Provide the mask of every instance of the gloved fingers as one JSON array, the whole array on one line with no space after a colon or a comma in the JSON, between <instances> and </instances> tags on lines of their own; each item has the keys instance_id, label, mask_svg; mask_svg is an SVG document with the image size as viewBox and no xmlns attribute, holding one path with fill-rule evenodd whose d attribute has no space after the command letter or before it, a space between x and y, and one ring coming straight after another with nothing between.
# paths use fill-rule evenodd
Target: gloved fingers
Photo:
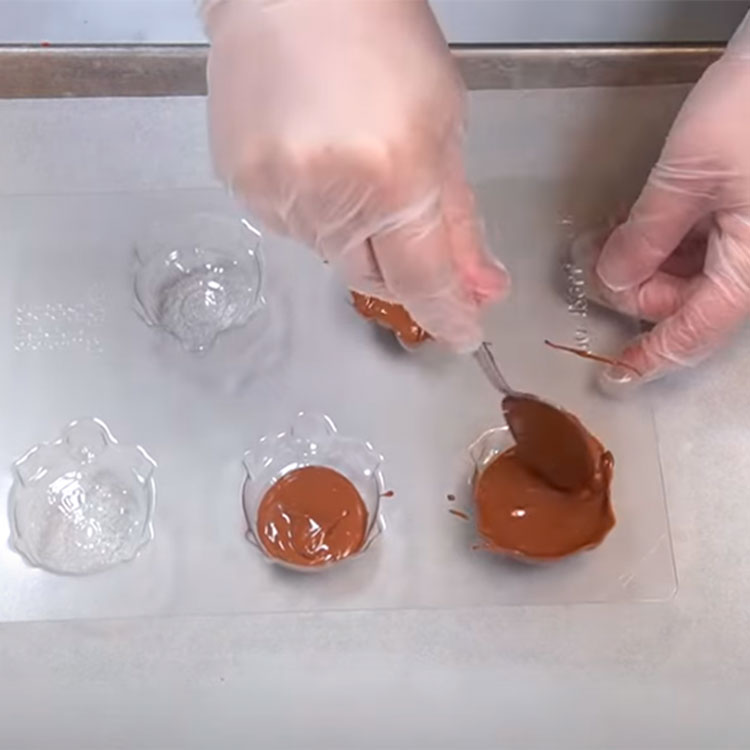
<instances>
[{"instance_id":1,"label":"gloved fingers","mask_svg":"<svg viewBox=\"0 0 750 750\"><path fill-rule=\"evenodd\" d=\"M386 152L376 144L363 142L332 152L328 150L311 157L294 173L301 175L297 185L298 198L290 208L309 229L310 243L326 260L336 261L338 255L348 252L350 248L359 248L365 244L371 235L381 230L393 213L384 202L395 171ZM413 185L413 175L401 182ZM415 193L421 195L427 191L414 187ZM392 219L398 222L400 217L396 214Z\"/></svg>"},{"instance_id":2,"label":"gloved fingers","mask_svg":"<svg viewBox=\"0 0 750 750\"><path fill-rule=\"evenodd\" d=\"M700 220L688 233L673 252L661 266L660 270L671 275L686 278L690 278L703 272L706 256L709 236L713 228L713 216L708 216Z\"/></svg>"},{"instance_id":3,"label":"gloved fingers","mask_svg":"<svg viewBox=\"0 0 750 750\"><path fill-rule=\"evenodd\" d=\"M258 149L252 150L234 171L221 174L227 184L230 194L247 207L265 227L279 234L291 236L295 239L305 242L308 238L299 236L290 225L290 216L294 203L298 198L298 194L276 163L276 152L270 148L266 153L256 156Z\"/></svg>"},{"instance_id":4,"label":"gloved fingers","mask_svg":"<svg viewBox=\"0 0 750 750\"><path fill-rule=\"evenodd\" d=\"M595 271L597 262L605 236L603 232L594 231L580 235L571 246L571 259L575 267L582 273L585 293L587 298L604 307L612 309L634 318L651 322L656 322L675 313L685 302L703 278L701 274L693 274L690 278L660 270L642 284L617 292L611 290L602 283ZM705 253L705 238L702 247L697 244L686 247L684 255L676 265L679 270L695 269L702 270ZM689 254L694 252L694 248L702 251L699 266Z\"/></svg>"},{"instance_id":5,"label":"gloved fingers","mask_svg":"<svg viewBox=\"0 0 750 750\"><path fill-rule=\"evenodd\" d=\"M326 260L334 262L351 248L360 248L370 237L420 220L437 206L441 188L441 175L433 163L411 167L395 164L394 156L377 144L361 142L346 147L308 153L303 149L294 153L286 151L248 163L231 185L273 228L313 248Z\"/></svg>"},{"instance_id":6,"label":"gloved fingers","mask_svg":"<svg viewBox=\"0 0 750 750\"><path fill-rule=\"evenodd\" d=\"M684 303L674 314L658 323L652 330L642 335L625 349L619 359L626 365L638 372L618 366L607 368L602 372L601 383L607 392L614 395L631 389L638 384L656 379L675 369L696 364L707 356L729 337L745 317L748 307L745 300L726 293L724 289L705 276Z\"/></svg>"},{"instance_id":7,"label":"gloved fingers","mask_svg":"<svg viewBox=\"0 0 750 750\"><path fill-rule=\"evenodd\" d=\"M604 284L613 291L621 291L644 282L659 269L694 225L713 208L712 177L695 166L659 163L653 169L647 183L626 221L614 230L605 244L597 265L597 273Z\"/></svg>"},{"instance_id":8,"label":"gloved fingers","mask_svg":"<svg viewBox=\"0 0 750 750\"><path fill-rule=\"evenodd\" d=\"M231 189L266 227L282 235L287 235L313 249L325 260L347 268L361 264L367 257L363 254L358 256L371 234L382 222L369 205L375 190L372 179L361 179L362 168L348 163L338 166L339 173L335 175L303 170L286 159L277 159L275 164L256 163L242 169L232 182ZM352 256L340 262L340 256L349 255L351 250ZM354 271L346 273L348 279Z\"/></svg>"},{"instance_id":9,"label":"gloved fingers","mask_svg":"<svg viewBox=\"0 0 750 750\"><path fill-rule=\"evenodd\" d=\"M465 288L471 292L477 302L482 305L498 300L507 294L510 286L510 278L504 266L488 249L483 227L477 211L474 194L465 177L458 145L448 159L449 167L448 176L443 187L441 205L444 219L448 230L455 266Z\"/></svg>"},{"instance_id":10,"label":"gloved fingers","mask_svg":"<svg viewBox=\"0 0 750 750\"><path fill-rule=\"evenodd\" d=\"M599 228L583 232L574 239L569 250L569 259L575 272L578 276L575 283L581 286L586 298L602 306L631 314L629 307L623 308L623 293L613 291L604 284L596 272L597 264L609 233L607 229Z\"/></svg>"},{"instance_id":11,"label":"gloved fingers","mask_svg":"<svg viewBox=\"0 0 750 750\"><path fill-rule=\"evenodd\" d=\"M621 292L608 292L606 297L596 300L601 304L638 320L650 322L658 322L676 313L685 303L704 280L701 276L686 279L659 271L643 284Z\"/></svg>"},{"instance_id":12,"label":"gloved fingers","mask_svg":"<svg viewBox=\"0 0 750 750\"><path fill-rule=\"evenodd\" d=\"M348 288L359 293L376 297L388 302L397 302L386 286L381 270L375 257L372 242L366 241L355 247L351 247L337 257L335 265L338 272L344 280Z\"/></svg>"},{"instance_id":13,"label":"gloved fingers","mask_svg":"<svg viewBox=\"0 0 750 750\"><path fill-rule=\"evenodd\" d=\"M376 260L391 296L406 307L416 322L431 334L435 339L443 341L456 351L465 352L473 351L483 342L480 321L480 308L471 291L466 289L455 266L450 233L438 203L423 216L398 228L373 236L372 243Z\"/></svg>"},{"instance_id":14,"label":"gloved fingers","mask_svg":"<svg viewBox=\"0 0 750 750\"><path fill-rule=\"evenodd\" d=\"M616 308L641 320L652 322L656 322L674 315L687 301L695 292L697 287L704 282L704 278L700 276L685 278L659 271L653 277L634 289L619 293L623 298L628 300L627 309L624 303Z\"/></svg>"},{"instance_id":15,"label":"gloved fingers","mask_svg":"<svg viewBox=\"0 0 750 750\"><path fill-rule=\"evenodd\" d=\"M750 300L750 215L747 210L726 210L717 215L715 228L709 238L705 267L705 274L729 296Z\"/></svg>"}]
</instances>

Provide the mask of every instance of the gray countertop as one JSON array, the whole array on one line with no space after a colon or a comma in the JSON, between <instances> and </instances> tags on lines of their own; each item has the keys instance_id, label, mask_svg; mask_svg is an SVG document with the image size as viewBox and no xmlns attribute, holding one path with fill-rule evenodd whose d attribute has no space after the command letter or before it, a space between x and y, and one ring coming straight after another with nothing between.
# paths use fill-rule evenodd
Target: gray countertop
<instances>
[{"instance_id":1,"label":"gray countertop","mask_svg":"<svg viewBox=\"0 0 750 750\"><path fill-rule=\"evenodd\" d=\"M618 604L292 615L272 615L4 625L0 629L0 746L11 748L196 747L447 748L514 747L724 747L745 745L750 726L747 673L750 666L750 559L745 553L750 530L747 490L750 483L750 393L745 378L750 342L747 333L708 364L652 388L679 582L676 598L663 604ZM550 190L550 211L582 220L604 215L633 196L685 91L680 86L657 89L480 92L472 95L469 165L475 181L499 174L527 190ZM0 101L0 194L212 186L207 154L203 103L201 99Z\"/></svg>"}]
</instances>

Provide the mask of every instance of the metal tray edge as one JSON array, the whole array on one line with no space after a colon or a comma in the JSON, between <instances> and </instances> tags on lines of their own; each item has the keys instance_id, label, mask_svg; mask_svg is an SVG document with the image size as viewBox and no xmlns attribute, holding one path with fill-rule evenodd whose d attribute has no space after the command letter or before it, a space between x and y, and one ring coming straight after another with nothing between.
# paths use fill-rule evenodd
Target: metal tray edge
<instances>
[{"instance_id":1,"label":"metal tray edge","mask_svg":"<svg viewBox=\"0 0 750 750\"><path fill-rule=\"evenodd\" d=\"M206 94L206 75L207 45L119 45L91 46L43 45L0 45L0 99L79 97L127 97L200 96ZM535 46L455 46L452 50L468 88L477 90L558 88L680 84L693 83L722 52L722 44L695 45Z\"/></svg>"}]
</instances>

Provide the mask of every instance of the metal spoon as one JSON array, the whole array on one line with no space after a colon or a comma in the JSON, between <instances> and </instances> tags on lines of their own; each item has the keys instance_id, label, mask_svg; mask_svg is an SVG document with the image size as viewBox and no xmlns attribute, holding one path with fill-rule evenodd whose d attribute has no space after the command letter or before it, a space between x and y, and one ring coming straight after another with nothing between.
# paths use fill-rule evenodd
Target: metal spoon
<instances>
[{"instance_id":1,"label":"metal spoon","mask_svg":"<svg viewBox=\"0 0 750 750\"><path fill-rule=\"evenodd\" d=\"M577 489L590 482L596 470L595 454L592 448L592 439L578 419L573 415L532 394L517 391L510 386L502 374L487 343L483 343L474 353L475 358L491 385L504 396L502 406L507 424L516 442L516 454L521 462L537 473L552 486L565 490Z\"/></svg>"}]
</instances>

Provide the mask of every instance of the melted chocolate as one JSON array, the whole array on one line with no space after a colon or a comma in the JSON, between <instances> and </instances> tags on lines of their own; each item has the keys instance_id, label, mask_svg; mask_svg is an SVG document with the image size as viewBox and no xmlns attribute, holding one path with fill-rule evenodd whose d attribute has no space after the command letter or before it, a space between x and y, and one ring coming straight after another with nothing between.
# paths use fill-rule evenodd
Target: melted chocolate
<instances>
[{"instance_id":1,"label":"melted chocolate","mask_svg":"<svg viewBox=\"0 0 750 750\"><path fill-rule=\"evenodd\" d=\"M366 537L367 510L355 486L343 475L327 467L311 466L294 470L284 475L270 487L260 502L257 518L258 535L261 543L269 555L289 563L302 566L316 566L340 560L360 550Z\"/></svg>"},{"instance_id":2,"label":"melted chocolate","mask_svg":"<svg viewBox=\"0 0 750 750\"><path fill-rule=\"evenodd\" d=\"M619 359L593 353L583 350L555 343L545 339L545 344L554 349L573 354L582 358L613 366L617 366L632 371L637 377L642 377L642 373L638 369L624 361Z\"/></svg>"},{"instance_id":3,"label":"melted chocolate","mask_svg":"<svg viewBox=\"0 0 750 750\"><path fill-rule=\"evenodd\" d=\"M519 395L504 397L502 405L506 420L517 445L515 450L519 460L554 487L564 490L571 490L585 486L590 482L597 467L597 457L591 450L589 433L574 415L536 398Z\"/></svg>"},{"instance_id":4,"label":"melted chocolate","mask_svg":"<svg viewBox=\"0 0 750 750\"><path fill-rule=\"evenodd\" d=\"M474 481L477 528L486 548L532 559L553 560L598 545L614 525L615 521L610 501L610 488L614 459L593 436L584 432L594 470L587 483L572 490L563 490L551 485L519 455L519 446L515 446L496 457Z\"/></svg>"},{"instance_id":5,"label":"melted chocolate","mask_svg":"<svg viewBox=\"0 0 750 750\"><path fill-rule=\"evenodd\" d=\"M356 292L351 292L355 308L363 317L370 319L391 330L405 344L412 346L418 345L430 338L429 334L414 321L405 308L401 305L383 301L375 297L363 295Z\"/></svg>"}]
</instances>

